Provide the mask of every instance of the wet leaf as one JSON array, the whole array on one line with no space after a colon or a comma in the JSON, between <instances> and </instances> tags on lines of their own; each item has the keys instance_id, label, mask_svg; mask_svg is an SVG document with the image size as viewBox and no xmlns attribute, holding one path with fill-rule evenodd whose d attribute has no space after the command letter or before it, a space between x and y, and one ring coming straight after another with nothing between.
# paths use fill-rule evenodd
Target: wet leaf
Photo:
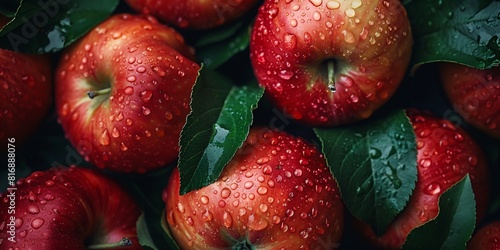
<instances>
[{"instance_id":1,"label":"wet leaf","mask_svg":"<svg viewBox=\"0 0 500 250\"><path fill-rule=\"evenodd\" d=\"M463 1L445 0L422 0L418 1L404 1L412 26L415 43L412 62L413 70L420 65L428 63L445 61L458 63L481 69L488 68L500 64L500 41L499 37L500 17L500 1L488 0L467 0Z\"/></svg>"},{"instance_id":2,"label":"wet leaf","mask_svg":"<svg viewBox=\"0 0 500 250\"><path fill-rule=\"evenodd\" d=\"M233 84L221 74L205 69L202 70L193 90L191 106L192 110L182 131L180 140L181 150L179 156L179 169L181 180L181 193L184 194L190 191L201 188L217 180L224 167L233 156L246 138L253 119L252 111L256 108L259 100L262 96L264 90L256 84L240 86Z\"/></svg>"},{"instance_id":3,"label":"wet leaf","mask_svg":"<svg viewBox=\"0 0 500 250\"><path fill-rule=\"evenodd\" d=\"M18 7L20 6L21 0L10 0L8 1L2 1L0 4L0 14L1 14L8 17L14 17L15 14Z\"/></svg>"},{"instance_id":4,"label":"wet leaf","mask_svg":"<svg viewBox=\"0 0 500 250\"><path fill-rule=\"evenodd\" d=\"M197 47L196 53L198 60L204 63L204 67L211 69L215 69L222 65L238 53L243 51L249 47L250 31L248 25L240 25L235 29L226 31L227 33L221 33L209 34L206 38L199 40L205 42L200 42ZM222 40L218 40L218 39L226 38ZM218 41L216 42L210 42L212 41Z\"/></svg>"},{"instance_id":5,"label":"wet leaf","mask_svg":"<svg viewBox=\"0 0 500 250\"><path fill-rule=\"evenodd\" d=\"M439 202L439 214L435 219L411 231L402 249L466 249L466 244L474 230L475 224L475 201L469 175L466 175L462 180L453 186L441 195Z\"/></svg>"},{"instance_id":6,"label":"wet leaf","mask_svg":"<svg viewBox=\"0 0 500 250\"><path fill-rule=\"evenodd\" d=\"M137 235L141 246L146 249L152 249L157 250L159 249L155 244L152 239L150 234L149 231L144 214L143 214L138 218L137 225Z\"/></svg>"},{"instance_id":7,"label":"wet leaf","mask_svg":"<svg viewBox=\"0 0 500 250\"><path fill-rule=\"evenodd\" d=\"M316 128L315 131L321 142L324 155L333 174L336 178L344 201L350 212L356 217L370 224L376 233L380 235L385 231L392 221L405 207L414 188L417 177L417 155L415 135L411 124L403 110L397 110L374 117L364 122L343 127L323 129Z\"/></svg>"},{"instance_id":8,"label":"wet leaf","mask_svg":"<svg viewBox=\"0 0 500 250\"><path fill-rule=\"evenodd\" d=\"M93 27L107 18L114 11L118 4L118 0L101 1L95 0L23 0L14 17L0 32L0 48L27 53L38 53L36 54L55 52L63 49L83 35Z\"/></svg>"}]
</instances>

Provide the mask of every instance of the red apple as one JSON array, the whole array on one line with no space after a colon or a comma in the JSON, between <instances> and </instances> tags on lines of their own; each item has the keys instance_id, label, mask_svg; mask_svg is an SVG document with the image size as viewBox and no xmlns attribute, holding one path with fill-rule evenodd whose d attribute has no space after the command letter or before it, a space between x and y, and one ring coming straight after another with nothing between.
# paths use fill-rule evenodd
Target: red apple
<instances>
[{"instance_id":1,"label":"red apple","mask_svg":"<svg viewBox=\"0 0 500 250\"><path fill-rule=\"evenodd\" d=\"M136 232L136 223L141 211L132 198L119 186L111 180L98 172L89 169L76 167L60 167L41 172L35 172L25 179L19 179L14 189L8 190L0 195L0 248L7 249L40 250L63 249L122 249L118 247L128 245L128 249L143 249L139 244Z\"/></svg>"},{"instance_id":2,"label":"red apple","mask_svg":"<svg viewBox=\"0 0 500 250\"><path fill-rule=\"evenodd\" d=\"M494 137L500 139L500 67L496 67L484 70L476 69L454 63L443 63L440 68L442 81L445 91L454 108L464 119L468 123L476 127Z\"/></svg>"},{"instance_id":3,"label":"red apple","mask_svg":"<svg viewBox=\"0 0 500 250\"><path fill-rule=\"evenodd\" d=\"M465 131L446 120L440 119L430 114L410 109L407 114L412 124L416 136L417 150L417 167L418 177L414 191L406 207L395 219L384 234L378 238L367 224L363 224L361 227L364 234L374 246L385 249L400 249L411 230L435 218L439 212L439 198L445 191L458 182L468 173L470 176L476 202L476 217L478 222L485 214L489 199L489 179L487 162L483 153L479 147Z\"/></svg>"},{"instance_id":4,"label":"red apple","mask_svg":"<svg viewBox=\"0 0 500 250\"><path fill-rule=\"evenodd\" d=\"M470 240L467 245L467 250L496 250L500 249L500 221L493 221L482 227L477 231L474 234Z\"/></svg>"},{"instance_id":5,"label":"red apple","mask_svg":"<svg viewBox=\"0 0 500 250\"><path fill-rule=\"evenodd\" d=\"M336 249L340 244L344 221L343 206L337 185L327 166L324 158L318 149L301 139L283 132L272 132L266 129L252 129L246 141L226 167L217 181L203 188L179 196L180 180L177 168L173 173L163 195L166 206L166 220L172 235L182 249Z\"/></svg>"},{"instance_id":6,"label":"red apple","mask_svg":"<svg viewBox=\"0 0 500 250\"><path fill-rule=\"evenodd\" d=\"M156 16L160 20L179 28L194 29L208 29L216 27L232 21L238 18L251 9L259 0L172 0L168 1L156 0L126 0L127 4L136 11Z\"/></svg>"},{"instance_id":7,"label":"red apple","mask_svg":"<svg viewBox=\"0 0 500 250\"><path fill-rule=\"evenodd\" d=\"M408 18L405 9L398 0L368 1L355 0L339 1L334 0L284 1L266 0L260 9L252 31L250 46L251 59L255 74L260 84L266 88L267 95L278 108L303 124L311 126L329 126L346 124L369 117L378 108L388 100L398 87L406 71L410 59L412 44L412 35Z\"/></svg>"},{"instance_id":8,"label":"red apple","mask_svg":"<svg viewBox=\"0 0 500 250\"><path fill-rule=\"evenodd\" d=\"M49 110L52 100L52 69L50 56L44 55L30 55L2 49L0 49L0 142L6 142L8 138L13 138L18 143L22 143L37 127ZM8 22L7 18L0 16L0 28Z\"/></svg>"},{"instance_id":9,"label":"red apple","mask_svg":"<svg viewBox=\"0 0 500 250\"><path fill-rule=\"evenodd\" d=\"M96 27L63 53L56 75L56 106L60 121L66 135L78 152L97 167L123 172L143 172L159 168L174 161L179 153L178 141L189 110L191 90L198 75L199 65L193 61L193 50L185 44L181 35L173 29L160 24L152 17L137 16L126 14L119 14L110 18Z\"/></svg>"}]
</instances>

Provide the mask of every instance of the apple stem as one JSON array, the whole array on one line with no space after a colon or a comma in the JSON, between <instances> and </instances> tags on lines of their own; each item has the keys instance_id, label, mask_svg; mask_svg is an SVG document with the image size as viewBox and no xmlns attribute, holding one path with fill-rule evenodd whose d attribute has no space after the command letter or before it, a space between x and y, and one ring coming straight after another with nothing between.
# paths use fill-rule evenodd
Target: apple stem
<instances>
[{"instance_id":1,"label":"apple stem","mask_svg":"<svg viewBox=\"0 0 500 250\"><path fill-rule=\"evenodd\" d=\"M125 237L119 241L115 243L114 243L94 244L87 247L89 249L110 249L118 247L129 246L133 245L132 241Z\"/></svg>"},{"instance_id":2,"label":"apple stem","mask_svg":"<svg viewBox=\"0 0 500 250\"><path fill-rule=\"evenodd\" d=\"M91 90L87 92L87 94L91 100L92 99L96 97L96 96L109 94L111 90L111 88L104 88L106 89L96 90Z\"/></svg>"},{"instance_id":3,"label":"apple stem","mask_svg":"<svg viewBox=\"0 0 500 250\"><path fill-rule=\"evenodd\" d=\"M335 63L333 60L329 60L327 63L328 81L328 88L333 92L337 91L336 90L335 85L335 79L334 75L335 71L334 66L335 68Z\"/></svg>"}]
</instances>

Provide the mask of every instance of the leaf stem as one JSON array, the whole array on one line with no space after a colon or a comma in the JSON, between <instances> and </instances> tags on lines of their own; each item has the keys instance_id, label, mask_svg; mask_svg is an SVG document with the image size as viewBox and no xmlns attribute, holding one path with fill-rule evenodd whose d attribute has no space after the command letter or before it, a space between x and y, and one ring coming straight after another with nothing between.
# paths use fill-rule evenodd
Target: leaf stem
<instances>
[{"instance_id":1,"label":"leaf stem","mask_svg":"<svg viewBox=\"0 0 500 250\"><path fill-rule=\"evenodd\" d=\"M336 90L335 83L335 62L332 60L328 60L327 63L328 84L328 88L333 92L337 91Z\"/></svg>"},{"instance_id":2,"label":"leaf stem","mask_svg":"<svg viewBox=\"0 0 500 250\"><path fill-rule=\"evenodd\" d=\"M87 94L91 100L97 96L109 94L111 92L111 88L104 88L106 89L97 90L93 90L87 91Z\"/></svg>"},{"instance_id":3,"label":"leaf stem","mask_svg":"<svg viewBox=\"0 0 500 250\"><path fill-rule=\"evenodd\" d=\"M95 244L88 246L87 248L92 250L99 249L110 249L118 247L129 246L130 246L133 244L131 240L125 237L119 241L115 243L111 243Z\"/></svg>"}]
</instances>

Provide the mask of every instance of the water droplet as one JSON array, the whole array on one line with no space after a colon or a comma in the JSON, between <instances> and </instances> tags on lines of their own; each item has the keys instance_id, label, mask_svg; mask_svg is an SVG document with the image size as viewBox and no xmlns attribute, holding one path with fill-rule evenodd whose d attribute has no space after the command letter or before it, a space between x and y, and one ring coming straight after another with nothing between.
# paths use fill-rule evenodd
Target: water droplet
<instances>
[{"instance_id":1,"label":"water droplet","mask_svg":"<svg viewBox=\"0 0 500 250\"><path fill-rule=\"evenodd\" d=\"M429 129L424 129L417 134L422 138L424 138L430 135L432 131Z\"/></svg>"},{"instance_id":2,"label":"water droplet","mask_svg":"<svg viewBox=\"0 0 500 250\"><path fill-rule=\"evenodd\" d=\"M190 216L189 215L186 219L186 223L187 221L188 225L193 226L194 225L194 221L192 217Z\"/></svg>"},{"instance_id":3,"label":"water droplet","mask_svg":"<svg viewBox=\"0 0 500 250\"><path fill-rule=\"evenodd\" d=\"M419 219L423 222L429 221L428 220L428 215L425 210L421 210L419 214Z\"/></svg>"},{"instance_id":4,"label":"water droplet","mask_svg":"<svg viewBox=\"0 0 500 250\"><path fill-rule=\"evenodd\" d=\"M226 202L223 200L219 200L218 205L221 209L222 208L226 206Z\"/></svg>"},{"instance_id":5,"label":"water droplet","mask_svg":"<svg viewBox=\"0 0 500 250\"><path fill-rule=\"evenodd\" d=\"M44 183L48 186L52 186L56 183L52 180L48 180Z\"/></svg>"},{"instance_id":6,"label":"water droplet","mask_svg":"<svg viewBox=\"0 0 500 250\"><path fill-rule=\"evenodd\" d=\"M34 205L29 205L28 208L28 212L32 214L38 214L40 211L38 206Z\"/></svg>"},{"instance_id":7,"label":"water droplet","mask_svg":"<svg viewBox=\"0 0 500 250\"><path fill-rule=\"evenodd\" d=\"M352 94L350 97L352 102L355 103L357 103L359 101L359 97L356 95Z\"/></svg>"},{"instance_id":8,"label":"water droplet","mask_svg":"<svg viewBox=\"0 0 500 250\"><path fill-rule=\"evenodd\" d=\"M146 72L146 68L144 66L140 66L135 70L139 73L143 73Z\"/></svg>"},{"instance_id":9,"label":"water droplet","mask_svg":"<svg viewBox=\"0 0 500 250\"><path fill-rule=\"evenodd\" d=\"M127 86L124 90L124 92L126 95L130 95L134 94L134 90L133 87L128 86L128 88Z\"/></svg>"},{"instance_id":10,"label":"water droplet","mask_svg":"<svg viewBox=\"0 0 500 250\"><path fill-rule=\"evenodd\" d=\"M295 35L294 34L286 33L283 36L284 45L288 50L292 50L296 47L297 39Z\"/></svg>"},{"instance_id":11,"label":"water droplet","mask_svg":"<svg viewBox=\"0 0 500 250\"><path fill-rule=\"evenodd\" d=\"M468 161L471 165L471 166L475 166L477 165L477 161L478 161L476 157L474 156L469 156Z\"/></svg>"},{"instance_id":12,"label":"water droplet","mask_svg":"<svg viewBox=\"0 0 500 250\"><path fill-rule=\"evenodd\" d=\"M45 194L44 199L47 201L53 200L56 198L51 194Z\"/></svg>"},{"instance_id":13,"label":"water droplet","mask_svg":"<svg viewBox=\"0 0 500 250\"><path fill-rule=\"evenodd\" d=\"M267 205L263 203L259 205L259 207L260 211L264 213L268 211L268 205Z\"/></svg>"},{"instance_id":14,"label":"water droplet","mask_svg":"<svg viewBox=\"0 0 500 250\"><path fill-rule=\"evenodd\" d=\"M348 43L354 43L356 40L353 33L352 32L347 30L344 30L341 32L344 36L344 41Z\"/></svg>"},{"instance_id":15,"label":"water droplet","mask_svg":"<svg viewBox=\"0 0 500 250\"><path fill-rule=\"evenodd\" d=\"M356 14L354 9L349 8L345 10L345 14L346 16L351 18L355 16L355 14Z\"/></svg>"},{"instance_id":16,"label":"water droplet","mask_svg":"<svg viewBox=\"0 0 500 250\"><path fill-rule=\"evenodd\" d=\"M240 217L241 216L244 216L247 212L248 211L244 208L240 208L238 213Z\"/></svg>"},{"instance_id":17,"label":"water droplet","mask_svg":"<svg viewBox=\"0 0 500 250\"><path fill-rule=\"evenodd\" d=\"M317 21L319 21L321 18L321 14L317 11L316 10L313 14L313 19Z\"/></svg>"},{"instance_id":18,"label":"water droplet","mask_svg":"<svg viewBox=\"0 0 500 250\"><path fill-rule=\"evenodd\" d=\"M268 221L265 219L261 217L259 217L254 214L250 214L248 217L248 227L252 230L259 231L263 230L268 227Z\"/></svg>"},{"instance_id":19,"label":"water droplet","mask_svg":"<svg viewBox=\"0 0 500 250\"><path fill-rule=\"evenodd\" d=\"M178 203L177 206L177 208L180 213L184 213L185 211L185 209L182 203Z\"/></svg>"},{"instance_id":20,"label":"water droplet","mask_svg":"<svg viewBox=\"0 0 500 250\"><path fill-rule=\"evenodd\" d=\"M40 218L38 218L34 219L31 223L31 226L35 229L39 229L44 223L45 222L44 219Z\"/></svg>"},{"instance_id":21,"label":"water droplet","mask_svg":"<svg viewBox=\"0 0 500 250\"><path fill-rule=\"evenodd\" d=\"M268 190L266 187L262 186L258 188L257 191L258 194L263 195L267 194Z\"/></svg>"},{"instance_id":22,"label":"water droplet","mask_svg":"<svg viewBox=\"0 0 500 250\"><path fill-rule=\"evenodd\" d=\"M210 199L206 196L204 195L200 197L200 202L205 205L208 204L209 200Z\"/></svg>"},{"instance_id":23,"label":"water droplet","mask_svg":"<svg viewBox=\"0 0 500 250\"><path fill-rule=\"evenodd\" d=\"M119 32L115 32L115 34L114 32L112 36L113 38L114 39L118 39L123 35Z\"/></svg>"},{"instance_id":24,"label":"water droplet","mask_svg":"<svg viewBox=\"0 0 500 250\"><path fill-rule=\"evenodd\" d=\"M432 162L428 159L421 159L420 161L420 165L425 168L427 168L431 166Z\"/></svg>"},{"instance_id":25,"label":"water droplet","mask_svg":"<svg viewBox=\"0 0 500 250\"><path fill-rule=\"evenodd\" d=\"M309 0L315 7L319 7L322 3L322 0Z\"/></svg>"},{"instance_id":26,"label":"water droplet","mask_svg":"<svg viewBox=\"0 0 500 250\"><path fill-rule=\"evenodd\" d=\"M290 22L290 24L292 27L296 27L298 24L297 20L296 19L292 19Z\"/></svg>"},{"instance_id":27,"label":"water droplet","mask_svg":"<svg viewBox=\"0 0 500 250\"><path fill-rule=\"evenodd\" d=\"M244 183L244 188L248 189L252 188L254 184L253 183L252 181L249 181Z\"/></svg>"},{"instance_id":28,"label":"water droplet","mask_svg":"<svg viewBox=\"0 0 500 250\"><path fill-rule=\"evenodd\" d=\"M371 147L369 152L372 159L379 159L382 155L382 151L379 149Z\"/></svg>"},{"instance_id":29,"label":"water droplet","mask_svg":"<svg viewBox=\"0 0 500 250\"><path fill-rule=\"evenodd\" d=\"M355 9L361 6L362 5L362 1L360 0L354 0L351 4L351 8Z\"/></svg>"},{"instance_id":30,"label":"water droplet","mask_svg":"<svg viewBox=\"0 0 500 250\"><path fill-rule=\"evenodd\" d=\"M101 145L105 146L110 144L110 138L109 136L108 131L106 128L101 135L99 141Z\"/></svg>"},{"instance_id":31,"label":"water droplet","mask_svg":"<svg viewBox=\"0 0 500 250\"><path fill-rule=\"evenodd\" d=\"M27 233L27 230L22 230L24 231L19 232L19 236L22 238L26 237Z\"/></svg>"},{"instance_id":32,"label":"water droplet","mask_svg":"<svg viewBox=\"0 0 500 250\"><path fill-rule=\"evenodd\" d=\"M309 236L307 231L305 230L302 231L298 234L303 238L305 239L309 237L307 236Z\"/></svg>"},{"instance_id":33,"label":"water droplet","mask_svg":"<svg viewBox=\"0 0 500 250\"><path fill-rule=\"evenodd\" d=\"M256 163L260 165L262 165L268 163L270 159L267 157L262 157L258 159L257 159Z\"/></svg>"},{"instance_id":34,"label":"water droplet","mask_svg":"<svg viewBox=\"0 0 500 250\"><path fill-rule=\"evenodd\" d=\"M151 111L150 109L143 106L142 107L142 113L147 116L148 115L152 112Z\"/></svg>"},{"instance_id":35,"label":"water droplet","mask_svg":"<svg viewBox=\"0 0 500 250\"><path fill-rule=\"evenodd\" d=\"M149 90L146 90L140 93L141 97L141 98L144 102L148 102L151 98L153 94L153 92Z\"/></svg>"},{"instance_id":36,"label":"water droplet","mask_svg":"<svg viewBox=\"0 0 500 250\"><path fill-rule=\"evenodd\" d=\"M221 192L221 197L225 199L229 197L231 194L231 190L228 188L226 187L222 189Z\"/></svg>"},{"instance_id":37,"label":"water droplet","mask_svg":"<svg viewBox=\"0 0 500 250\"><path fill-rule=\"evenodd\" d=\"M23 223L23 219L22 218L16 217L15 220L15 228L17 228L21 227ZM0 230L2 230L1 228L0 226Z\"/></svg>"},{"instance_id":38,"label":"water droplet","mask_svg":"<svg viewBox=\"0 0 500 250\"><path fill-rule=\"evenodd\" d=\"M424 193L431 195L435 195L440 193L441 191L441 186L437 183L434 182L428 185L428 186L424 188Z\"/></svg>"},{"instance_id":39,"label":"water droplet","mask_svg":"<svg viewBox=\"0 0 500 250\"><path fill-rule=\"evenodd\" d=\"M302 176L302 172L303 173L301 169L295 169L294 174L294 175L298 177Z\"/></svg>"},{"instance_id":40,"label":"water droplet","mask_svg":"<svg viewBox=\"0 0 500 250\"><path fill-rule=\"evenodd\" d=\"M227 211L224 211L223 214L223 223L226 228L227 228L231 227L233 222L231 214Z\"/></svg>"},{"instance_id":41,"label":"water droplet","mask_svg":"<svg viewBox=\"0 0 500 250\"><path fill-rule=\"evenodd\" d=\"M130 82L135 82L136 81L136 77L132 75L133 76L129 76L125 79Z\"/></svg>"},{"instance_id":42,"label":"water droplet","mask_svg":"<svg viewBox=\"0 0 500 250\"><path fill-rule=\"evenodd\" d=\"M263 167L263 170L262 170L264 174L268 175L272 173L273 171L272 167L268 165L267 165Z\"/></svg>"},{"instance_id":43,"label":"water droplet","mask_svg":"<svg viewBox=\"0 0 500 250\"><path fill-rule=\"evenodd\" d=\"M281 218L279 216L275 215L272 217L272 222L275 224L279 224L281 222Z\"/></svg>"},{"instance_id":44,"label":"water droplet","mask_svg":"<svg viewBox=\"0 0 500 250\"><path fill-rule=\"evenodd\" d=\"M309 43L313 40L312 39L311 35L307 32L305 32L304 35L304 42Z\"/></svg>"},{"instance_id":45,"label":"water droplet","mask_svg":"<svg viewBox=\"0 0 500 250\"><path fill-rule=\"evenodd\" d=\"M328 1L326 5L328 9L332 10L337 9L340 7L340 3L338 1L334 0L329 0L331 1Z\"/></svg>"},{"instance_id":46,"label":"water droplet","mask_svg":"<svg viewBox=\"0 0 500 250\"><path fill-rule=\"evenodd\" d=\"M292 71L282 70L279 73L279 77L285 80L288 80L292 78L294 74Z\"/></svg>"}]
</instances>

